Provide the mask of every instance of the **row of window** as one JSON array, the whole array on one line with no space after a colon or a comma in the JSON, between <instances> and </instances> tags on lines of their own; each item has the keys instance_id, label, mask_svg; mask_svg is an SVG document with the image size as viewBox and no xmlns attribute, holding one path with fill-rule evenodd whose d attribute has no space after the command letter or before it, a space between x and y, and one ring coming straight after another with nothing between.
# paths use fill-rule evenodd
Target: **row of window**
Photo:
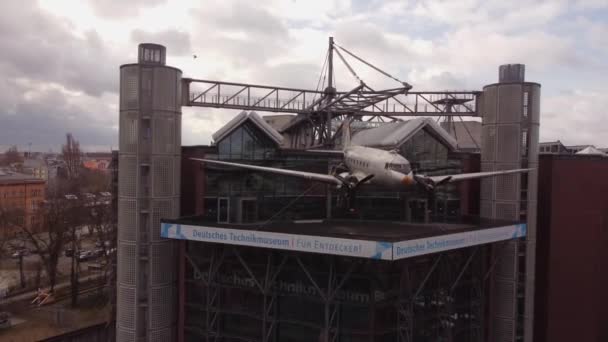
<instances>
[{"instance_id":1,"label":"row of window","mask_svg":"<svg viewBox=\"0 0 608 342\"><path fill-rule=\"evenodd\" d=\"M386 163L385 165L385 169L388 169L400 172L406 174L404 173L409 173L410 170L408 164L396 163Z\"/></svg>"},{"instance_id":2,"label":"row of window","mask_svg":"<svg viewBox=\"0 0 608 342\"><path fill-rule=\"evenodd\" d=\"M363 161L364 160L360 160L353 158L346 158L347 162L353 165L359 166L362 167L369 167L369 162Z\"/></svg>"},{"instance_id":3,"label":"row of window","mask_svg":"<svg viewBox=\"0 0 608 342\"><path fill-rule=\"evenodd\" d=\"M560 150L558 145L552 145L548 146L540 146L539 151L539 152L543 152L556 153Z\"/></svg>"},{"instance_id":4,"label":"row of window","mask_svg":"<svg viewBox=\"0 0 608 342\"><path fill-rule=\"evenodd\" d=\"M6 191L0 192L0 197L5 198L14 197L18 197L16 196L22 197L26 194L24 190L13 190L11 191ZM42 196L42 190L40 189L34 189L30 190L30 196L34 197L37 196Z\"/></svg>"}]
</instances>

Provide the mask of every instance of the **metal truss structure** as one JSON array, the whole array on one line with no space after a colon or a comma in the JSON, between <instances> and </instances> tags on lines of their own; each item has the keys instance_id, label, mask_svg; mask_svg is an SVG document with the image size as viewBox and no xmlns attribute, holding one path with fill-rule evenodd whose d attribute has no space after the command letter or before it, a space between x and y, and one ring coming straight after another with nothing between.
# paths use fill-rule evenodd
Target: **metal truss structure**
<instances>
[{"instance_id":1,"label":"metal truss structure","mask_svg":"<svg viewBox=\"0 0 608 342\"><path fill-rule=\"evenodd\" d=\"M365 84L358 86L349 92L335 92L335 99L328 103L323 103L326 98L325 91L291 88L254 84L238 83L186 78L182 80L187 84L190 96L187 100L187 106L244 110L250 110L279 113L308 114L331 112L337 115L371 116L396 117L425 116L470 116L475 117L480 115L477 111L477 103L480 92L476 91L462 91L442 92L438 91L410 92L405 93L404 88L398 88L374 91ZM452 103L457 103L448 107Z\"/></svg>"},{"instance_id":2,"label":"metal truss structure","mask_svg":"<svg viewBox=\"0 0 608 342\"><path fill-rule=\"evenodd\" d=\"M190 318L186 323L185 331L191 338L209 342L230 340L265 342L286 340L331 342L340 340L391 341L407 342L424 340L435 341L484 341L485 335L483 318L486 303L485 295L489 274L493 268L488 246L478 246L391 262L326 255L318 255L206 243L203 249L198 242L196 248L186 253L186 309ZM352 305L353 299L369 298ZM291 316L293 311L298 311L298 317ZM350 315L357 315L356 324Z\"/></svg>"},{"instance_id":3,"label":"metal truss structure","mask_svg":"<svg viewBox=\"0 0 608 342\"><path fill-rule=\"evenodd\" d=\"M297 145L309 147L334 144L331 121L341 120L347 117L354 117L359 120L384 122L400 121L403 117L418 116L449 117L458 116L480 116L478 103L480 91L437 91L415 92L410 91L413 86L399 80L349 51L338 45L330 38L327 56L316 90L292 88L253 84L227 82L185 78L182 82L184 97L183 104L190 106L298 114L280 133L291 135L293 141L304 142ZM376 90L367 85L355 72L340 50L380 73L398 82L400 86L396 88ZM337 91L334 85L333 57L335 53L358 82L358 85L348 91ZM325 88L320 90L321 78Z\"/></svg>"}]
</instances>

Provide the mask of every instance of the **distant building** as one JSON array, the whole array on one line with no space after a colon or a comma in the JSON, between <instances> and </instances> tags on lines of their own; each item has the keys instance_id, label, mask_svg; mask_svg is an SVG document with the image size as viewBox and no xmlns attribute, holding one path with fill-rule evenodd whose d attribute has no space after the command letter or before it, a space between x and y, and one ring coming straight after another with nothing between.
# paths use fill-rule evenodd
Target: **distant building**
<instances>
[{"instance_id":1,"label":"distant building","mask_svg":"<svg viewBox=\"0 0 608 342\"><path fill-rule=\"evenodd\" d=\"M48 167L45 161L41 159L25 159L23 163L22 168L23 173L34 176L34 177L48 181L49 178Z\"/></svg>"},{"instance_id":2,"label":"distant building","mask_svg":"<svg viewBox=\"0 0 608 342\"><path fill-rule=\"evenodd\" d=\"M34 214L45 198L45 189L46 183L44 180L25 174L8 171L0 171L0 208L7 209L19 209L24 213L24 217L20 218L21 223L27 228L34 228L37 222ZM0 229L12 229L9 227L0 227ZM13 228L11 232L16 232Z\"/></svg>"},{"instance_id":3,"label":"distant building","mask_svg":"<svg viewBox=\"0 0 608 342\"><path fill-rule=\"evenodd\" d=\"M543 154L576 154L580 152L584 154L595 154L600 155L603 153L607 153L608 149L604 148L597 148L593 145L565 145L559 140L552 142L543 142L539 143L539 152Z\"/></svg>"},{"instance_id":4,"label":"distant building","mask_svg":"<svg viewBox=\"0 0 608 342\"><path fill-rule=\"evenodd\" d=\"M112 152L88 152L83 157L83 167L90 170L94 170L104 172L110 172L109 168L112 158Z\"/></svg>"},{"instance_id":5,"label":"distant building","mask_svg":"<svg viewBox=\"0 0 608 342\"><path fill-rule=\"evenodd\" d=\"M589 146L576 152L573 154L582 155L591 155L604 156L608 156L606 153L598 149L593 146Z\"/></svg>"},{"instance_id":6,"label":"distant building","mask_svg":"<svg viewBox=\"0 0 608 342\"><path fill-rule=\"evenodd\" d=\"M568 149L561 141L557 140L558 141L550 142L540 142L539 145L539 153L563 154L568 154L570 153Z\"/></svg>"},{"instance_id":7,"label":"distant building","mask_svg":"<svg viewBox=\"0 0 608 342\"><path fill-rule=\"evenodd\" d=\"M570 145L566 146L566 150L567 149L569 153L574 154L581 151L586 149L590 147L595 148L595 146L593 145Z\"/></svg>"}]
</instances>

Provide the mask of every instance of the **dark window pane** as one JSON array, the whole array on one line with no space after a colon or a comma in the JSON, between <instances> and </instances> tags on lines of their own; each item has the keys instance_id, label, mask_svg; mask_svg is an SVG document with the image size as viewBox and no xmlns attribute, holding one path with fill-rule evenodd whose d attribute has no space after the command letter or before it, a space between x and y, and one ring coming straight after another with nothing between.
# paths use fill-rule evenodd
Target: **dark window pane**
<instances>
[{"instance_id":1,"label":"dark window pane","mask_svg":"<svg viewBox=\"0 0 608 342\"><path fill-rule=\"evenodd\" d=\"M238 127L230 136L231 144L231 151L230 153L232 158L237 159L242 159L242 150L243 136L243 132L242 128Z\"/></svg>"}]
</instances>

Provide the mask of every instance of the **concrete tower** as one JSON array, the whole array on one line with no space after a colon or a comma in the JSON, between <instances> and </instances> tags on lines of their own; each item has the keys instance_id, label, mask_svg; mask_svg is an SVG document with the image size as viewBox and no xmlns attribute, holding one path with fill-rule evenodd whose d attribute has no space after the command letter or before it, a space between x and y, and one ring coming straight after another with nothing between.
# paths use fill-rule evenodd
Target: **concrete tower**
<instances>
[{"instance_id":1,"label":"concrete tower","mask_svg":"<svg viewBox=\"0 0 608 342\"><path fill-rule=\"evenodd\" d=\"M513 240L497 246L493 252L497 262L491 285L489 334L489 340L502 342L519 341L531 342L533 337L534 279L536 235L537 181L538 171L485 179L481 183L481 197L480 210L481 216L500 219L527 221L527 237L525 241ZM520 64L502 65L499 70L499 83L484 86L482 97L483 114L482 133L481 164L482 171L487 171L529 167L538 168L538 153L540 102L540 84L524 82L525 66Z\"/></svg>"},{"instance_id":2,"label":"concrete tower","mask_svg":"<svg viewBox=\"0 0 608 342\"><path fill-rule=\"evenodd\" d=\"M139 44L138 64L121 65L120 70L119 177L117 291L117 341L171 341L175 339L175 249L174 242L160 237L160 218L175 218L179 215L181 132L181 71L165 65L166 48L155 44Z\"/></svg>"}]
</instances>

